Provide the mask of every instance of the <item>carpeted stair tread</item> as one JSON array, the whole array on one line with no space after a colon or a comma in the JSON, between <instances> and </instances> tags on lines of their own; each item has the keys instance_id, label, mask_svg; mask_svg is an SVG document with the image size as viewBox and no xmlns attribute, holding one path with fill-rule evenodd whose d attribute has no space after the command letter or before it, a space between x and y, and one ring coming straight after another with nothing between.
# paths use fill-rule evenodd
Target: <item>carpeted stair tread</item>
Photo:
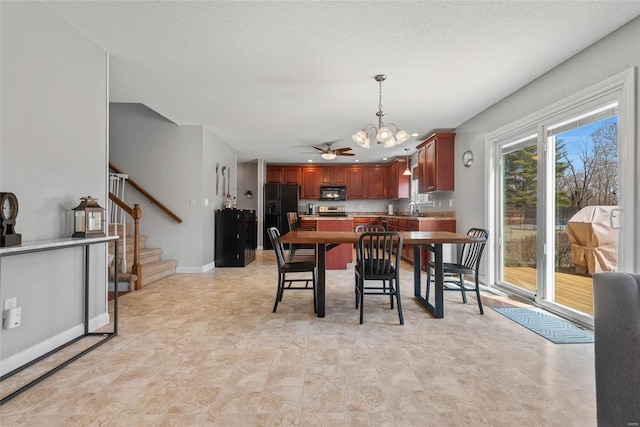
<instances>
[{"instance_id":1,"label":"carpeted stair tread","mask_svg":"<svg viewBox=\"0 0 640 427\"><path fill-rule=\"evenodd\" d=\"M140 260L141 264L154 261L159 260L164 250L160 248L148 248L140 248ZM132 249L131 251L127 251L126 256L128 262L132 264L134 253ZM122 259L122 251L119 251L119 259Z\"/></svg>"},{"instance_id":2,"label":"carpeted stair tread","mask_svg":"<svg viewBox=\"0 0 640 427\"><path fill-rule=\"evenodd\" d=\"M175 274L175 272L178 262L174 260L160 260L141 265L142 273L142 287L161 279Z\"/></svg>"}]
</instances>

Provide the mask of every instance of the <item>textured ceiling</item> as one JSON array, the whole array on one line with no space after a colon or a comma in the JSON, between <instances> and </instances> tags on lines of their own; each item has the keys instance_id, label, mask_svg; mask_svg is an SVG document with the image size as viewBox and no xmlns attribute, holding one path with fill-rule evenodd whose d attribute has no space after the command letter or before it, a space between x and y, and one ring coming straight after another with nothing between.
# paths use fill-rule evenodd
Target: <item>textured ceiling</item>
<instances>
[{"instance_id":1,"label":"textured ceiling","mask_svg":"<svg viewBox=\"0 0 640 427\"><path fill-rule=\"evenodd\" d=\"M204 125L237 150L240 162L260 158L270 162L329 162L311 152L310 146L337 140L334 147L352 146L355 157L339 158L330 162L379 162L383 156L405 155L404 148L415 150L416 142L435 129L452 129L549 70L640 14L639 1L478 1L377 2L305 1L219 2L93 1L89 2L46 2L49 8L110 54L110 101L115 102L140 102L180 125ZM372 76L381 73L389 75L382 88L385 120L419 136L389 150L375 145L367 151L352 142L350 135L377 119L378 87Z\"/></svg>"}]
</instances>

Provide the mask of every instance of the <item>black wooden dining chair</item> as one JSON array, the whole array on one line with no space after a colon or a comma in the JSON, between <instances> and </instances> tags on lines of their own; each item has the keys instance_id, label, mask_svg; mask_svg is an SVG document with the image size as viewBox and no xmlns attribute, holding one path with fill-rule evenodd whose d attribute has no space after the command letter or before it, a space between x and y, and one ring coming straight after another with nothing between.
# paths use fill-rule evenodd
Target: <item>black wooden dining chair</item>
<instances>
[{"instance_id":1,"label":"black wooden dining chair","mask_svg":"<svg viewBox=\"0 0 640 427\"><path fill-rule=\"evenodd\" d=\"M481 300L479 284L479 268L482 255L489 234L488 230L477 228L471 228L467 233L468 236L477 237L483 237L485 241L477 243L467 243L463 245L457 263L444 263L444 273L445 291L461 291L463 303L467 302L465 291L475 291L480 313L484 314ZM431 260L427 265L426 299L428 300L429 296L431 280L431 271L435 269L435 263ZM476 285L472 288L465 286L464 275L474 275L474 283Z\"/></svg>"},{"instance_id":2,"label":"black wooden dining chair","mask_svg":"<svg viewBox=\"0 0 640 427\"><path fill-rule=\"evenodd\" d=\"M312 261L316 259L316 253L315 246L302 245L290 243L289 246L289 251L288 255L289 261ZM289 231L294 231L299 229L299 218L297 212L288 212L287 216Z\"/></svg>"},{"instance_id":3,"label":"black wooden dining chair","mask_svg":"<svg viewBox=\"0 0 640 427\"><path fill-rule=\"evenodd\" d=\"M357 257L358 261L355 267L357 284L356 308L360 307L360 325L363 321L364 295L382 295L390 297L390 308L394 309L394 299L395 297L400 324L404 325L401 303L399 273L399 266L403 240L401 234L397 232L366 232L361 234L357 248ZM365 281L383 281L381 286L365 285Z\"/></svg>"},{"instance_id":4,"label":"black wooden dining chair","mask_svg":"<svg viewBox=\"0 0 640 427\"><path fill-rule=\"evenodd\" d=\"M360 234L367 232L385 232L386 230L383 225L359 225L355 227L355 233ZM358 289L358 279L357 272L354 272L355 277L354 284L354 288L356 308L358 308L358 300L359 296ZM354 246L356 250L356 266L359 262L360 251L358 251L358 245L357 242ZM383 289L386 285L386 281L383 281ZM391 295L391 300L393 297Z\"/></svg>"},{"instance_id":5,"label":"black wooden dining chair","mask_svg":"<svg viewBox=\"0 0 640 427\"><path fill-rule=\"evenodd\" d=\"M313 294L314 308L314 312L317 312L316 283L317 285L317 266L315 260L307 261L287 261L285 258L283 245L280 240L280 233L276 227L270 227L267 231L275 253L278 266L278 286L273 311L275 313L279 302L282 301L283 294L285 289L312 290ZM309 277L287 278L287 274L293 273L311 273ZM299 283L305 281L305 286L293 286L294 283ZM308 286L311 282L311 287Z\"/></svg>"}]
</instances>

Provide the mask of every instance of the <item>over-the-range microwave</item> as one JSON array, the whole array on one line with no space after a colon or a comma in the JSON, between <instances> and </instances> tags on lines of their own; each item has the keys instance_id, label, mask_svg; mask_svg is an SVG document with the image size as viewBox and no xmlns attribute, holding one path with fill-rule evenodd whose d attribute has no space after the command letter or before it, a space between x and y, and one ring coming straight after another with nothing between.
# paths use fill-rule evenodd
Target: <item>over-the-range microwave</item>
<instances>
[{"instance_id":1,"label":"over-the-range microwave","mask_svg":"<svg viewBox=\"0 0 640 427\"><path fill-rule=\"evenodd\" d=\"M320 186L320 195L319 200L324 201L343 201L347 200L347 195L346 186Z\"/></svg>"}]
</instances>

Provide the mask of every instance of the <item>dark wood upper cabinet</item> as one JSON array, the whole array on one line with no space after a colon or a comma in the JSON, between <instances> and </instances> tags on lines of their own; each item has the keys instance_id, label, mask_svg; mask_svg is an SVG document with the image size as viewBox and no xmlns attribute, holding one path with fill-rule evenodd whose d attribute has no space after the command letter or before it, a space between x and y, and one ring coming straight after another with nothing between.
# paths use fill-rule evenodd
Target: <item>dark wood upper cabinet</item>
<instances>
[{"instance_id":1,"label":"dark wood upper cabinet","mask_svg":"<svg viewBox=\"0 0 640 427\"><path fill-rule=\"evenodd\" d=\"M319 168L315 167L301 167L301 190L300 199L312 199L316 200L319 199L320 181L320 172Z\"/></svg>"},{"instance_id":2,"label":"dark wood upper cabinet","mask_svg":"<svg viewBox=\"0 0 640 427\"><path fill-rule=\"evenodd\" d=\"M332 185L333 183L333 175L334 177L333 168L331 167L322 167L320 170L320 184L323 185Z\"/></svg>"},{"instance_id":3,"label":"dark wood upper cabinet","mask_svg":"<svg viewBox=\"0 0 640 427\"><path fill-rule=\"evenodd\" d=\"M420 193L431 192L441 192L454 191L454 145L455 133L435 133L418 146L418 189Z\"/></svg>"},{"instance_id":4,"label":"dark wood upper cabinet","mask_svg":"<svg viewBox=\"0 0 640 427\"><path fill-rule=\"evenodd\" d=\"M275 184L282 184L283 178L283 171L284 167L276 166L268 166L266 176L266 183Z\"/></svg>"},{"instance_id":5,"label":"dark wood upper cabinet","mask_svg":"<svg viewBox=\"0 0 640 427\"><path fill-rule=\"evenodd\" d=\"M388 167L382 166L365 167L365 195L366 199L388 199L389 172Z\"/></svg>"},{"instance_id":6,"label":"dark wood upper cabinet","mask_svg":"<svg viewBox=\"0 0 640 427\"><path fill-rule=\"evenodd\" d=\"M347 185L347 167L341 166L326 166L320 168L321 185L334 185L338 186Z\"/></svg>"},{"instance_id":7,"label":"dark wood upper cabinet","mask_svg":"<svg viewBox=\"0 0 640 427\"><path fill-rule=\"evenodd\" d=\"M407 159L395 159L389 167L389 189L388 194L390 199L410 198L410 188L411 176L403 174L407 167Z\"/></svg>"},{"instance_id":8,"label":"dark wood upper cabinet","mask_svg":"<svg viewBox=\"0 0 640 427\"><path fill-rule=\"evenodd\" d=\"M267 165L266 178L267 183L280 184L298 184L300 188L300 199L318 200L320 195L320 186L326 185L347 186L347 199L388 199L409 198L411 177L403 175L406 165L406 159L396 159L389 165L315 166L287 165ZM424 193L428 190L420 190Z\"/></svg>"},{"instance_id":9,"label":"dark wood upper cabinet","mask_svg":"<svg viewBox=\"0 0 640 427\"><path fill-rule=\"evenodd\" d=\"M273 184L300 184L301 180L300 173L300 166L278 166L280 165L273 166L269 165L267 168L266 179L266 183Z\"/></svg>"},{"instance_id":10,"label":"dark wood upper cabinet","mask_svg":"<svg viewBox=\"0 0 640 427\"><path fill-rule=\"evenodd\" d=\"M300 167L296 166L287 166L283 168L283 184L301 184L301 178Z\"/></svg>"},{"instance_id":11,"label":"dark wood upper cabinet","mask_svg":"<svg viewBox=\"0 0 640 427\"><path fill-rule=\"evenodd\" d=\"M346 186L347 184L347 167L337 166L333 168L333 183L331 184L341 186L343 185Z\"/></svg>"},{"instance_id":12,"label":"dark wood upper cabinet","mask_svg":"<svg viewBox=\"0 0 640 427\"><path fill-rule=\"evenodd\" d=\"M347 199L364 199L366 195L365 194L365 183L364 168L357 166L347 168Z\"/></svg>"}]
</instances>

